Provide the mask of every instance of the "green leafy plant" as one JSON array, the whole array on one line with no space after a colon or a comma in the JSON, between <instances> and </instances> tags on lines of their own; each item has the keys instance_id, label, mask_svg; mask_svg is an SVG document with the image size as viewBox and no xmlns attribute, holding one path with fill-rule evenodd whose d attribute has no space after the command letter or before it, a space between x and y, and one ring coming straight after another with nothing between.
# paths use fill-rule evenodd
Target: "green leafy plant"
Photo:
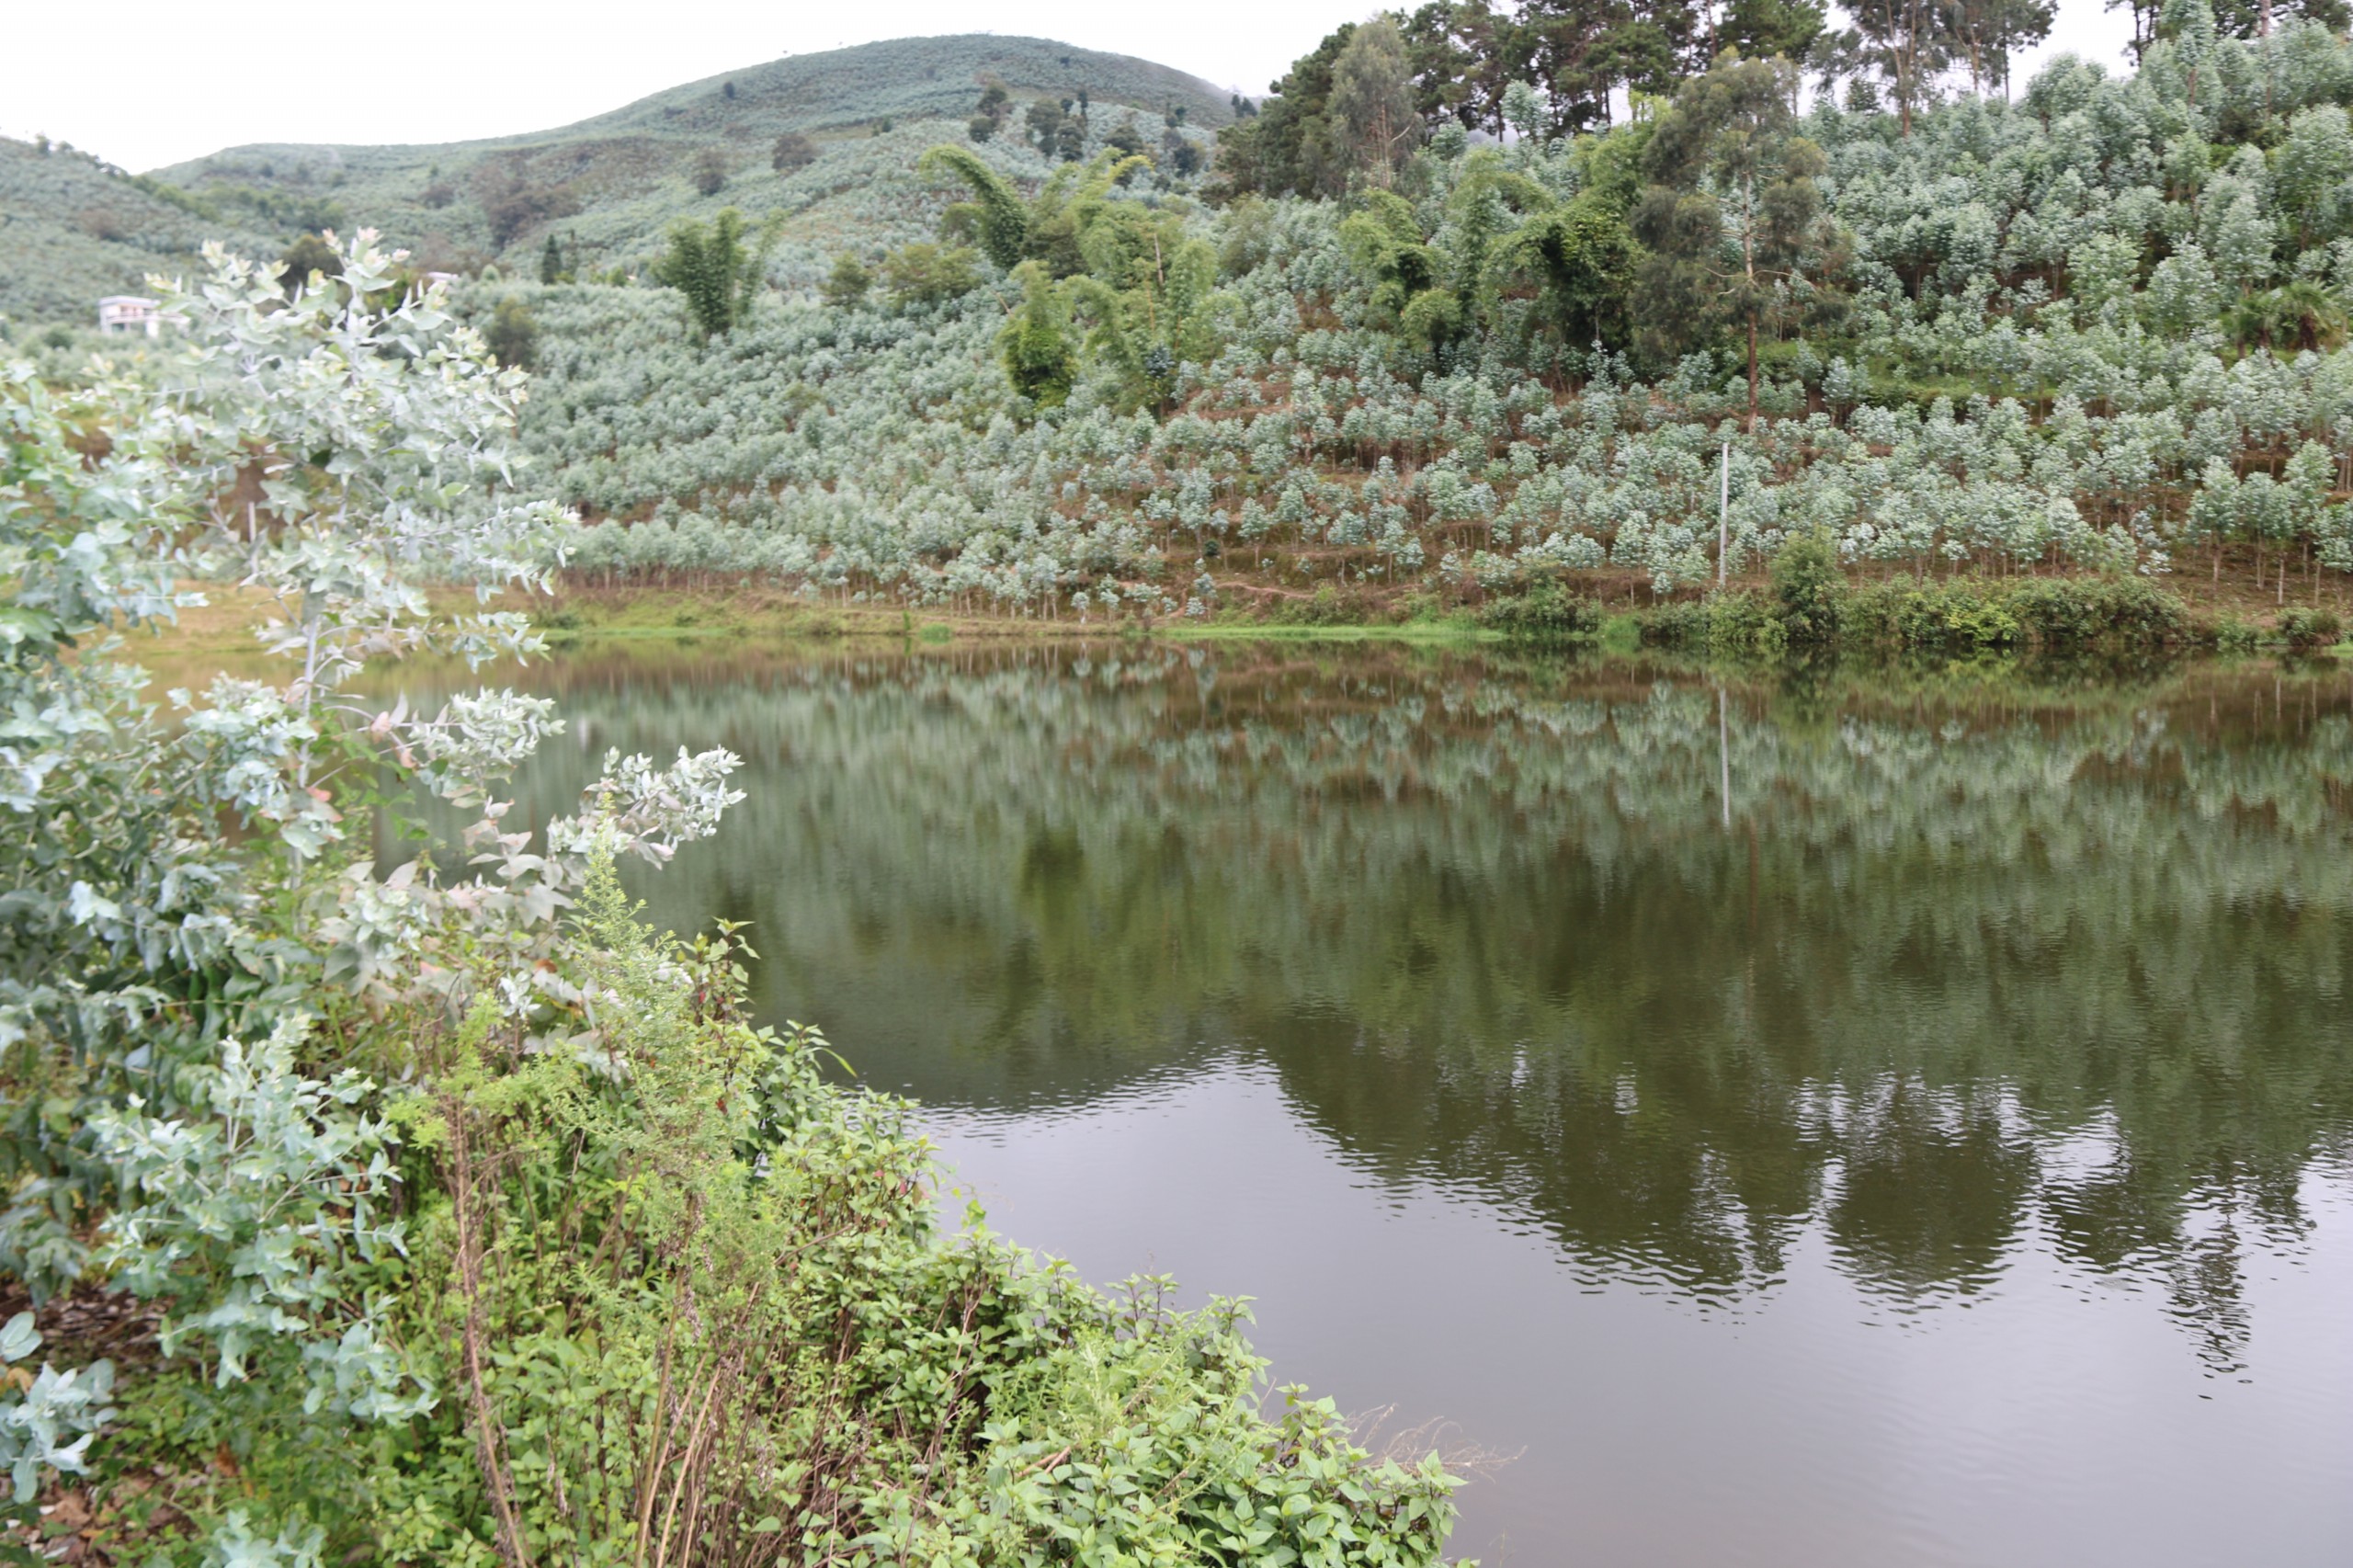
<instances>
[{"instance_id":1,"label":"green leafy plant","mask_svg":"<svg viewBox=\"0 0 2353 1568\"><path fill-rule=\"evenodd\" d=\"M849 1557L1051 1562L1077 1535L1128 1561L1287 1558L1371 1566L1437 1562L1457 1484L1439 1466L1373 1460L1324 1404L1296 1395L1272 1418L1233 1303L1178 1312L1160 1279L1103 1296L979 1230L940 1233L930 1151L901 1103L827 1081L816 1032L751 1020L735 932L688 942L643 930L619 888L618 859L663 864L738 803L732 755L608 756L574 811L518 831L495 792L560 722L548 700L485 687L422 712L363 695L370 660L427 651L482 664L540 648L529 617L487 601L550 586L565 519L506 487L525 383L429 291L392 288L393 261L363 234L289 302L271 273L216 254L199 288L168 297L186 332L148 370L60 392L19 364L0 383L0 699L21 715L0 754L13 923L0 988L0 1152L9 1174L0 1260L41 1304L73 1288L154 1329L131 1376L102 1363L12 1377L0 1401L0 1449L21 1504L72 1475L147 1558L252 1564L832 1562ZM284 682L225 678L152 710L118 633L165 621L204 579L250 588ZM415 857L382 870L371 825L380 811ZM40 1347L30 1317L0 1327L10 1363ZM471 585L479 608L445 614L428 586ZM422 800L465 824L437 834Z\"/></svg>"},{"instance_id":2,"label":"green leafy plant","mask_svg":"<svg viewBox=\"0 0 2353 1568\"><path fill-rule=\"evenodd\" d=\"M721 211L708 227L694 220L683 221L672 230L667 249L653 271L657 279L683 294L691 318L705 338L726 332L743 316L762 279L767 250L774 238L773 225L765 231L755 244L747 244L742 214L731 207Z\"/></svg>"},{"instance_id":3,"label":"green leafy plant","mask_svg":"<svg viewBox=\"0 0 2353 1568\"><path fill-rule=\"evenodd\" d=\"M510 295L501 298L484 332L484 342L502 367L529 369L537 354L539 333L536 318L519 298Z\"/></svg>"},{"instance_id":4,"label":"green leafy plant","mask_svg":"<svg viewBox=\"0 0 2353 1568\"><path fill-rule=\"evenodd\" d=\"M1796 535L1782 545L1771 562L1771 581L1786 638L1793 644L1822 643L1836 638L1846 588L1835 542L1824 532L1815 531Z\"/></svg>"}]
</instances>

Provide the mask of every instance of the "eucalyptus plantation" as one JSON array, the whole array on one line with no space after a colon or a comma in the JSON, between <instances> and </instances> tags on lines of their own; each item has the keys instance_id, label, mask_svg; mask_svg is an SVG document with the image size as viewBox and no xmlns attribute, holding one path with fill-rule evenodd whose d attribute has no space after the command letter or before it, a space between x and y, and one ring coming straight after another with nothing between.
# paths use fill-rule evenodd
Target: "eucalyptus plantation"
<instances>
[{"instance_id":1,"label":"eucalyptus plantation","mask_svg":"<svg viewBox=\"0 0 2353 1568\"><path fill-rule=\"evenodd\" d=\"M1220 164L1190 181L1091 130L1087 158L1049 163L1007 139L934 145L915 165L933 183L939 237L883 251L777 260L726 332L680 333L676 294L578 285L529 294L546 330L541 390L523 415L533 491L579 510L574 568L598 580L764 581L838 598L1064 618L1091 609L1277 612L1330 586L1437 609L1556 586L1574 595L1676 597L1725 577L1755 583L1790 539L1820 531L1861 579L1981 577L2253 578L2277 608L2335 602L2344 588L2353 371L2341 346L2353 211L2330 193L2353 176L2353 45L2294 20L2250 40L2185 22L2124 76L2063 56L2008 101L1967 96L1898 114L1797 99L1797 66L1727 54L1614 126L1561 134L1558 93L1521 80L1497 100L1508 136L1473 144L1450 109L1426 119L1391 176L1359 164L1336 194L1294 195L1251 174L1281 97L1225 132ZM1345 145L1372 89L1360 82L1319 131ZM970 246L971 270L947 278L925 246ZM895 263L912 282L878 295L856 278Z\"/></svg>"}]
</instances>

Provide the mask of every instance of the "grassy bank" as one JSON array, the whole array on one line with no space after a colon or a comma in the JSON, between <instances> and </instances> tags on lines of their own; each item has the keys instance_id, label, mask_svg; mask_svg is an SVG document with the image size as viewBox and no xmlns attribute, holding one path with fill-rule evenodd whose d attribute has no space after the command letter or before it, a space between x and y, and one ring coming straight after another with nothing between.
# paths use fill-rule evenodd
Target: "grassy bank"
<instances>
[{"instance_id":1,"label":"grassy bank","mask_svg":"<svg viewBox=\"0 0 2353 1568\"><path fill-rule=\"evenodd\" d=\"M1642 647L1763 658L1811 645L1834 646L1851 655L1904 651L1948 656L2080 651L2101 653L2324 651L2342 644L2347 621L2333 602L2279 604L2271 591L2232 577L1864 577L1840 574L1814 581L1802 629L1782 584L1760 574L1705 595L1654 596L1645 585L1595 574L1540 582L1525 589L1445 606L1427 593L1325 585L1313 594L1249 596L1200 617L1040 617L947 612L885 603L820 600L771 585L712 581L688 586L565 585L531 606L535 624L557 646L581 642L804 643L851 641L943 645L1152 637L1180 641L1302 641L1343 642L1586 644L1629 652ZM212 588L207 605L183 611L177 626L149 639L166 659L231 659L252 652L256 602L235 589Z\"/></svg>"}]
</instances>

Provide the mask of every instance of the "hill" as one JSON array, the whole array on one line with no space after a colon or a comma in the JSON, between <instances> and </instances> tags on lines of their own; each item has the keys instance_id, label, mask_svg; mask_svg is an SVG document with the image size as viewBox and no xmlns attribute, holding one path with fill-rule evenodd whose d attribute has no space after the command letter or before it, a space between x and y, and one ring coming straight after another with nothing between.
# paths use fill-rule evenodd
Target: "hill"
<instances>
[{"instance_id":1,"label":"hill","mask_svg":"<svg viewBox=\"0 0 2353 1568\"><path fill-rule=\"evenodd\" d=\"M566 127L503 139L396 146L249 144L134 178L86 154L0 140L0 312L23 322L85 319L95 297L136 287L146 271L181 267L205 238L219 236L252 254L276 255L304 231L373 226L431 268L533 267L551 231L582 270L640 263L676 218L733 205L756 213L779 209L790 219L778 276L789 281L842 245L894 244L928 226L925 191L907 171L921 148L957 133L988 82L1003 85L1015 99L1086 96L1096 138L1132 118L1155 140L1170 113L1206 134L1232 118L1226 92L1165 65L1041 40L972 34L888 41L767 62L681 85ZM774 167L774 143L788 131L807 138L815 160L801 167ZM1027 152L1016 137L991 156L1016 168Z\"/></svg>"},{"instance_id":2,"label":"hill","mask_svg":"<svg viewBox=\"0 0 2353 1568\"><path fill-rule=\"evenodd\" d=\"M282 250L276 222L256 230L241 214L230 221L167 187L133 178L84 151L0 138L0 315L22 322L88 322L98 296L139 290L150 271L180 272L205 239L217 236L248 250Z\"/></svg>"},{"instance_id":3,"label":"hill","mask_svg":"<svg viewBox=\"0 0 2353 1568\"><path fill-rule=\"evenodd\" d=\"M2260 40L2154 46L2142 71L2120 77L2064 56L2008 101L1966 97L1904 117L1863 98L1790 110L1785 62L1725 62L1648 118L1601 131L1473 145L1458 121L1437 125L1383 189L1302 196L1318 153L1261 157L1267 189L1218 205L965 176L1004 219L975 287L957 300L891 284L856 300L768 293L726 334L694 332L673 290L520 284L471 291L471 311L513 301L538 320L537 381L523 426L540 484L586 519L572 562L597 584L773 584L832 602L1095 619L1116 612L1341 619L1469 608L1544 636L1593 631L1599 605L1677 613L1660 635L1743 646L1830 634L1954 647L2185 634L2164 580L2296 641L2334 640L2353 553L2353 44L2304 23ZM1753 145L1775 161L1770 232L1711 171ZM1724 263L1741 232L1779 249L1774 287L1748 292ZM1284 98L1227 136L1224 148L1298 130L1313 106ZM1329 109L1314 135L1338 145L1343 117ZM1525 86L1513 96L1532 124L1544 104ZM1836 608L1844 565L1859 597Z\"/></svg>"}]
</instances>

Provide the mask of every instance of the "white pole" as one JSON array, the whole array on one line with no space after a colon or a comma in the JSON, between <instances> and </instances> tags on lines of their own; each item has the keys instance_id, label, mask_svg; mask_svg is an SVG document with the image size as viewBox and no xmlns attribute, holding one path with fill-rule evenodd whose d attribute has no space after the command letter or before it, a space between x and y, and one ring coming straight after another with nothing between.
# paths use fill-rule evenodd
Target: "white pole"
<instances>
[{"instance_id":1,"label":"white pole","mask_svg":"<svg viewBox=\"0 0 2353 1568\"><path fill-rule=\"evenodd\" d=\"M1722 453L1719 533L1719 562L1718 580L1720 588L1725 585L1728 563L1729 454L1730 442L1722 443Z\"/></svg>"}]
</instances>

